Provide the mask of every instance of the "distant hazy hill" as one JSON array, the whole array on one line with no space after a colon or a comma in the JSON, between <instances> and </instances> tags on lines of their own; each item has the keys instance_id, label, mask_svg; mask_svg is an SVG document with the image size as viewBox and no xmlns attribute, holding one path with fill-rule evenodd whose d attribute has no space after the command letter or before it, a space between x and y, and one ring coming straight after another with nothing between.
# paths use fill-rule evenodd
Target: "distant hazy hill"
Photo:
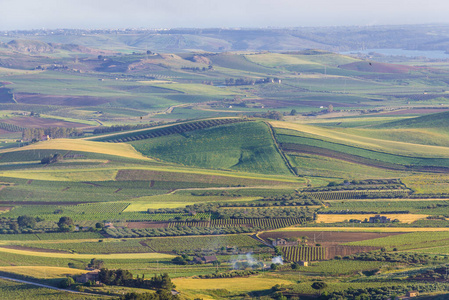
<instances>
[{"instance_id":1,"label":"distant hazy hill","mask_svg":"<svg viewBox=\"0 0 449 300\"><path fill-rule=\"evenodd\" d=\"M42 41L31 39L14 39L5 44L1 44L4 48L8 48L14 51L25 53L39 54L40 53L50 53L54 52L58 50L63 50L72 52L94 54L112 54L113 52L109 51L105 51L93 49L75 44L67 44L51 43L47 43Z\"/></svg>"},{"instance_id":2,"label":"distant hazy hill","mask_svg":"<svg viewBox=\"0 0 449 300\"><path fill-rule=\"evenodd\" d=\"M215 52L232 51L262 50L271 51L290 51L314 48L335 51L388 48L416 50L441 50L445 51L449 49L449 25L397 25L393 26L311 27L303 28L265 29L222 29L218 28L206 29L126 30L77 30L73 29L55 30L42 30L10 32L0 37L0 41L7 43L14 39L30 39L39 40L46 43L74 44L92 48L97 48L118 51L148 50L160 52L173 52L199 50ZM45 45L37 44L25 46L16 45L22 49L46 49Z\"/></svg>"}]
</instances>

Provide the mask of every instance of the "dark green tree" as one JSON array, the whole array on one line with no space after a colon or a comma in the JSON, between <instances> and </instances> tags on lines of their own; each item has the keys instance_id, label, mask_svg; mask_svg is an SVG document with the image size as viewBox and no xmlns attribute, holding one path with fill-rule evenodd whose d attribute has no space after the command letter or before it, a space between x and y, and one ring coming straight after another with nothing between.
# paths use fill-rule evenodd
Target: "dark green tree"
<instances>
[{"instance_id":1,"label":"dark green tree","mask_svg":"<svg viewBox=\"0 0 449 300\"><path fill-rule=\"evenodd\" d=\"M36 219L33 217L25 215L26 216L20 216L17 218L17 222L19 226L20 227L25 228L34 228L36 224Z\"/></svg>"},{"instance_id":2,"label":"dark green tree","mask_svg":"<svg viewBox=\"0 0 449 300\"><path fill-rule=\"evenodd\" d=\"M75 228L74 221L69 217L61 217L57 224L60 230L61 231L66 232L70 232L75 230Z\"/></svg>"},{"instance_id":3,"label":"dark green tree","mask_svg":"<svg viewBox=\"0 0 449 300\"><path fill-rule=\"evenodd\" d=\"M321 290L327 287L327 284L324 282L321 281L317 281L315 282L310 286L317 291L318 289L321 294Z\"/></svg>"}]
</instances>

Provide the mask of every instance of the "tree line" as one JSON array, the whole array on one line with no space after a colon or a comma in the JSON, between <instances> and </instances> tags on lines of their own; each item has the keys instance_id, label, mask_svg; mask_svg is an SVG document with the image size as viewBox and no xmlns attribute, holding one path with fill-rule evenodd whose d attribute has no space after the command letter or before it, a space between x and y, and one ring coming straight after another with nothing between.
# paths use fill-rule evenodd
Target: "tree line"
<instances>
[{"instance_id":1,"label":"tree line","mask_svg":"<svg viewBox=\"0 0 449 300\"><path fill-rule=\"evenodd\" d=\"M55 127L49 128L28 128L22 131L22 140L27 141L41 141L42 137L47 135L51 138L63 138L76 137L83 136L84 134L83 130L77 128Z\"/></svg>"}]
</instances>

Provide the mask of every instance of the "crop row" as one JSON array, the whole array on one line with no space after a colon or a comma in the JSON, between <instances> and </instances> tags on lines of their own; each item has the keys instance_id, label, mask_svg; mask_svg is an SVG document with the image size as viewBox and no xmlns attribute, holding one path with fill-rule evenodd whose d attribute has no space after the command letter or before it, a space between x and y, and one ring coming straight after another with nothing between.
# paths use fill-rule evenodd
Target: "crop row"
<instances>
[{"instance_id":1,"label":"crop row","mask_svg":"<svg viewBox=\"0 0 449 300\"><path fill-rule=\"evenodd\" d=\"M196 227L210 227L210 222L200 221L201 222L191 221L188 221L184 222L171 222L168 224L168 228L171 228L179 226Z\"/></svg>"},{"instance_id":2,"label":"crop row","mask_svg":"<svg viewBox=\"0 0 449 300\"><path fill-rule=\"evenodd\" d=\"M300 218L274 218L270 219L262 218L253 218L251 219L215 219L211 220L211 226L225 227L244 226L256 227L267 228L281 228L304 223L306 219Z\"/></svg>"},{"instance_id":3,"label":"crop row","mask_svg":"<svg viewBox=\"0 0 449 300\"><path fill-rule=\"evenodd\" d=\"M122 238L145 237L154 237L177 236L209 235L235 234L240 233L250 233L254 231L254 228L238 227L189 227L185 226L181 227L166 228L150 228L142 229L120 228L108 228L104 231L110 236L114 238Z\"/></svg>"},{"instance_id":4,"label":"crop row","mask_svg":"<svg viewBox=\"0 0 449 300\"><path fill-rule=\"evenodd\" d=\"M61 251L65 251L74 253L85 254L101 254L124 253L135 253L154 252L147 246L139 241L135 240L126 240L122 241L120 240L112 242L98 242L66 243L34 243L31 245L27 244L23 246L30 246L33 248L54 250Z\"/></svg>"},{"instance_id":5,"label":"crop row","mask_svg":"<svg viewBox=\"0 0 449 300\"><path fill-rule=\"evenodd\" d=\"M294 262L303 261L310 261L325 260L325 248L320 246L320 247L299 246L299 247L294 246L292 247L282 247L282 251L286 260Z\"/></svg>"},{"instance_id":6,"label":"crop row","mask_svg":"<svg viewBox=\"0 0 449 300\"><path fill-rule=\"evenodd\" d=\"M69 212L77 214L87 214L100 215L105 216L109 214L117 214L122 212L131 204L129 203L90 203L86 204L81 204L74 206L69 206L64 208L65 212Z\"/></svg>"},{"instance_id":7,"label":"crop row","mask_svg":"<svg viewBox=\"0 0 449 300\"><path fill-rule=\"evenodd\" d=\"M146 244L157 252L177 251L196 250L216 250L225 247L236 247L240 248L257 247L263 247L265 246L247 235L224 235L222 236L210 236L206 237L202 236L192 237L160 238L145 241Z\"/></svg>"},{"instance_id":8,"label":"crop row","mask_svg":"<svg viewBox=\"0 0 449 300\"><path fill-rule=\"evenodd\" d=\"M212 119L210 120L206 120L194 122L185 123L163 128L150 130L143 132L132 133L115 136L114 138L102 140L103 141L117 143L124 142L128 142L159 137L174 134L179 134L185 132L198 130L222 125L229 124L246 121L247 120L241 119Z\"/></svg>"},{"instance_id":9,"label":"crop row","mask_svg":"<svg viewBox=\"0 0 449 300\"><path fill-rule=\"evenodd\" d=\"M20 132L24 130L26 128L15 125L2 122L0 122L0 129L2 129L11 132Z\"/></svg>"},{"instance_id":10,"label":"crop row","mask_svg":"<svg viewBox=\"0 0 449 300\"><path fill-rule=\"evenodd\" d=\"M303 194L318 200L324 201L329 200L359 199L389 198L403 198L409 196L409 191L403 190L387 190L389 191L381 190L369 191L343 191L321 192L308 192Z\"/></svg>"}]
</instances>

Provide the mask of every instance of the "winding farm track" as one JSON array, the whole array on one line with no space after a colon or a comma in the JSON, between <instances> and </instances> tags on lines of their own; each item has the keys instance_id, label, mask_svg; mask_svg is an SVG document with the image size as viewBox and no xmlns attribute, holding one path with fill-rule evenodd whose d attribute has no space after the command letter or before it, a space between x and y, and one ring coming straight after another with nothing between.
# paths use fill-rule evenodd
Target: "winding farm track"
<instances>
[{"instance_id":1,"label":"winding farm track","mask_svg":"<svg viewBox=\"0 0 449 300\"><path fill-rule=\"evenodd\" d=\"M0 279L17 282L20 283L28 284L36 286L50 289L59 291L72 293L76 294L87 295L91 296L100 295L100 294L86 293L70 290L58 288L56 287L29 281L2 276L0 276ZM101 296L110 297L112 298L113 296L102 295L102 293Z\"/></svg>"}]
</instances>

